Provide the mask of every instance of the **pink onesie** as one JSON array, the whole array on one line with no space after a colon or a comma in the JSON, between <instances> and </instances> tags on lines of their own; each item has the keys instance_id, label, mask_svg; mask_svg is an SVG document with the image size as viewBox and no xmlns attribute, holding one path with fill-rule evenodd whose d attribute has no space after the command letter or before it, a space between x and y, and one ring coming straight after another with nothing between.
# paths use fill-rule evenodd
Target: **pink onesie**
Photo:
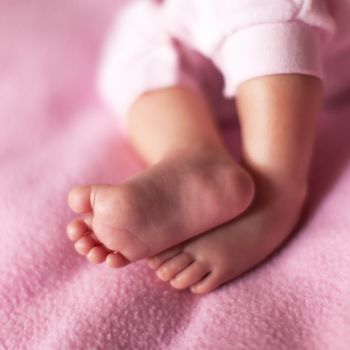
<instances>
[{"instance_id":1,"label":"pink onesie","mask_svg":"<svg viewBox=\"0 0 350 350\"><path fill-rule=\"evenodd\" d=\"M199 70L200 59L189 64L185 52L193 52L209 61L223 75L223 85L222 92L225 97L233 97L240 83L252 78L271 74L298 73L311 75L324 79L324 70L332 72L335 80L345 75L350 81L350 73L341 71L341 61L348 61L350 56L344 57L349 51L350 43L348 19L350 14L350 0L162 0L132 0L127 2L121 14L116 20L106 45L102 58L98 86L103 99L124 118L132 102L145 91L182 84L200 91L206 70ZM330 82L328 86L340 85ZM333 67L338 60L338 68Z\"/></svg>"}]
</instances>

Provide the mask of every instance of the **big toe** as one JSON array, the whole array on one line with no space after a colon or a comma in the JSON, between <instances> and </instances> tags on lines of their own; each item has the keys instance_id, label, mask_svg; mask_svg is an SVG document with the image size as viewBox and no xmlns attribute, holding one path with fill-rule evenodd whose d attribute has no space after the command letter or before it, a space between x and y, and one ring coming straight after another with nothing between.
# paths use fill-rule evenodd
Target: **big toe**
<instances>
[{"instance_id":1,"label":"big toe","mask_svg":"<svg viewBox=\"0 0 350 350\"><path fill-rule=\"evenodd\" d=\"M74 188L69 192L68 197L68 204L69 206L74 212L79 213L84 213L92 211L91 203L90 199L92 190L92 186L80 186Z\"/></svg>"},{"instance_id":2,"label":"big toe","mask_svg":"<svg viewBox=\"0 0 350 350\"><path fill-rule=\"evenodd\" d=\"M170 282L171 286L177 289L183 289L188 288L199 282L200 280L210 273L209 268L197 261L192 262L189 266L174 277ZM195 291L191 289L192 293L193 292Z\"/></svg>"},{"instance_id":3,"label":"big toe","mask_svg":"<svg viewBox=\"0 0 350 350\"><path fill-rule=\"evenodd\" d=\"M179 273L193 262L193 259L189 254L185 253L181 253L170 259L161 265L158 269L156 273L159 278L164 281L168 281L172 279L175 275Z\"/></svg>"}]
</instances>

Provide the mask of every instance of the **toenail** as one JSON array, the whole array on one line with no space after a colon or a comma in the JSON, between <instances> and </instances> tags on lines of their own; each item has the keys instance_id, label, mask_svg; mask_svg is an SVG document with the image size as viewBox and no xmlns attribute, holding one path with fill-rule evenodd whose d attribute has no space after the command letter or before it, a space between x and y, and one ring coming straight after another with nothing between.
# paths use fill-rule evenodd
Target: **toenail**
<instances>
[{"instance_id":1,"label":"toenail","mask_svg":"<svg viewBox=\"0 0 350 350\"><path fill-rule=\"evenodd\" d=\"M164 269L158 269L156 273L159 278L163 280L168 280L167 276L166 278L166 273L167 273L166 269L162 268Z\"/></svg>"},{"instance_id":2,"label":"toenail","mask_svg":"<svg viewBox=\"0 0 350 350\"><path fill-rule=\"evenodd\" d=\"M193 293L197 293L197 287L194 286L190 288L190 291Z\"/></svg>"},{"instance_id":3,"label":"toenail","mask_svg":"<svg viewBox=\"0 0 350 350\"><path fill-rule=\"evenodd\" d=\"M66 229L68 236L73 238L74 237L76 232L75 231L71 224L69 224Z\"/></svg>"},{"instance_id":4,"label":"toenail","mask_svg":"<svg viewBox=\"0 0 350 350\"><path fill-rule=\"evenodd\" d=\"M156 261L154 260L148 260L147 262L149 267L153 269L157 268L158 265Z\"/></svg>"},{"instance_id":5,"label":"toenail","mask_svg":"<svg viewBox=\"0 0 350 350\"><path fill-rule=\"evenodd\" d=\"M84 239L85 237L81 239L79 239L79 240L75 242L75 246L80 247L84 247L88 244L90 243L86 242L86 239Z\"/></svg>"},{"instance_id":6,"label":"toenail","mask_svg":"<svg viewBox=\"0 0 350 350\"><path fill-rule=\"evenodd\" d=\"M177 276L176 276L172 279L171 280L169 283L174 287L176 287L177 281L178 283Z\"/></svg>"},{"instance_id":7,"label":"toenail","mask_svg":"<svg viewBox=\"0 0 350 350\"><path fill-rule=\"evenodd\" d=\"M86 243L80 241L80 240L76 242L75 241L75 246L79 248L79 247L83 247L85 244Z\"/></svg>"},{"instance_id":8,"label":"toenail","mask_svg":"<svg viewBox=\"0 0 350 350\"><path fill-rule=\"evenodd\" d=\"M181 281L177 277L176 275L170 282L169 282L171 286L179 290L182 290L188 288L183 286L185 285L181 284Z\"/></svg>"}]
</instances>

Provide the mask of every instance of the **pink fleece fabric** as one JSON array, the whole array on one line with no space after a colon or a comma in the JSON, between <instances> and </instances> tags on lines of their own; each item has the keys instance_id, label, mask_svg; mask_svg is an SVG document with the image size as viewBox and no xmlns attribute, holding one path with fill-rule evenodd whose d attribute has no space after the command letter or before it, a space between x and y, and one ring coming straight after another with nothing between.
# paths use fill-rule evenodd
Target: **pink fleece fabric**
<instances>
[{"instance_id":1,"label":"pink fleece fabric","mask_svg":"<svg viewBox=\"0 0 350 350\"><path fill-rule=\"evenodd\" d=\"M213 63L222 74L224 82L223 92L226 97L233 97L241 83L252 78L274 74L299 73L322 78L322 51L335 34L338 27L338 12L349 12L349 3L342 0L242 0L238 1L226 0L215 1L209 0L168 0L158 1L154 0L140 1L131 1L116 17L115 24L110 34L104 53L100 71L99 84L101 95L108 105L121 115L123 124L130 106L138 96L147 91L179 84L195 86L197 90L201 88L201 75L196 76L194 68L187 64L180 46L190 49ZM126 88L126 82L134 82Z\"/></svg>"},{"instance_id":2,"label":"pink fleece fabric","mask_svg":"<svg viewBox=\"0 0 350 350\"><path fill-rule=\"evenodd\" d=\"M195 296L186 291L178 292L156 278L142 261L118 270L92 265L76 254L65 233L65 226L73 217L66 204L66 196L71 186L90 183L117 183L143 168L143 164L122 137L113 113L105 108L96 93L95 80L103 41L121 2L84 0L0 1L0 317L0 349L19 350L77 350L142 349L181 350L186 349L255 350L347 350L350 346L350 214L350 78L349 46L341 35L330 49L325 64L327 74L325 103L320 120L315 157L312 167L310 201L301 226L284 246L262 265L229 284L206 296ZM223 134L231 151L236 154L239 142L237 126L232 121L232 110L226 114L227 100L214 93L224 82L211 68L202 82L222 117ZM348 16L342 12L338 16L344 19L340 27L346 28Z\"/></svg>"}]
</instances>

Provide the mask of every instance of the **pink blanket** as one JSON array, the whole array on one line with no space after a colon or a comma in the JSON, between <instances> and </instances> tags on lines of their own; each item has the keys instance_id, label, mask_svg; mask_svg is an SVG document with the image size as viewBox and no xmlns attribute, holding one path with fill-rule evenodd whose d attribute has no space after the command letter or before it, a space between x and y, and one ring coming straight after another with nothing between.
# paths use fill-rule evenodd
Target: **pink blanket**
<instances>
[{"instance_id":1,"label":"pink blanket","mask_svg":"<svg viewBox=\"0 0 350 350\"><path fill-rule=\"evenodd\" d=\"M95 266L76 254L65 233L65 226L73 216L66 206L66 194L73 185L88 183L118 182L142 168L142 163L120 135L115 120L98 99L95 92L95 75L101 45L112 16L120 2L84 0L0 1L0 289L0 349L22 350L89 349L220 349L276 349L338 350L350 348L350 216L350 98L345 95L325 107L321 121L312 173L310 203L301 226L284 246L265 263L237 280L206 296L195 296L187 292L178 292L159 280L143 261L118 270L112 270L103 265ZM234 125L226 133L227 139L237 140L237 131Z\"/></svg>"}]
</instances>

